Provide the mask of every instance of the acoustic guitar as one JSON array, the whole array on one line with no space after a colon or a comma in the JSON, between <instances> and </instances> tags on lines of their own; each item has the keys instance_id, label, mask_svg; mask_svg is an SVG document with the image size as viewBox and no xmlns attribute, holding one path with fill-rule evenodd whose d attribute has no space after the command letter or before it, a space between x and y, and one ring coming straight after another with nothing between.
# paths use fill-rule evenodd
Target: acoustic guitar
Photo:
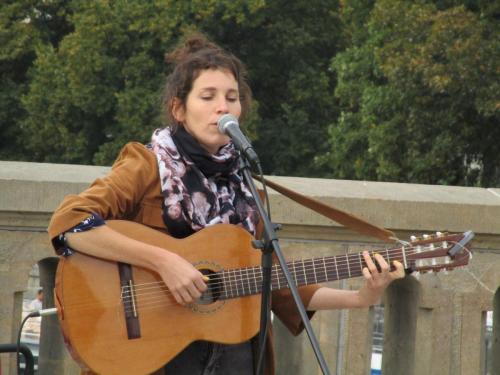
<instances>
[{"instance_id":1,"label":"acoustic guitar","mask_svg":"<svg viewBox=\"0 0 500 375\"><path fill-rule=\"evenodd\" d=\"M198 301L187 306L178 305L158 274L147 269L100 259L77 252L60 260L56 275L55 294L59 320L67 346L73 357L84 368L100 374L147 374L153 372L168 362L193 341L204 340L221 343L238 343L248 340L258 333L259 325L261 281L260 252L252 247L252 236L242 228L227 224L219 224L204 229L184 239L177 239L137 223L126 221L107 221L108 226L127 236L175 252L189 261L208 278L208 289ZM405 246L378 251L391 265L394 260L402 262L408 271L435 271L454 268L468 264L471 252L465 245L472 236L470 232L459 234L446 234L413 240ZM288 266L297 286L333 281L361 276L365 263L361 253L289 261ZM288 287L280 265L274 265L272 271L272 291Z\"/></svg>"}]
</instances>

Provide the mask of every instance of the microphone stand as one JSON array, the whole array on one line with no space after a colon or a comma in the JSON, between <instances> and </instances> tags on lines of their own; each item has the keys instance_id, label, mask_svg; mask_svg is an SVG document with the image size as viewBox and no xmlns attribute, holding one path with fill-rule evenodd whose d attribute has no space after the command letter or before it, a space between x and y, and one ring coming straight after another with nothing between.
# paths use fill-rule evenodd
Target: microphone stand
<instances>
[{"instance_id":1,"label":"microphone stand","mask_svg":"<svg viewBox=\"0 0 500 375\"><path fill-rule=\"evenodd\" d=\"M323 374L330 374L325 360L313 331L308 317L306 311L299 294L295 282L290 273L279 244L274 227L266 213L263 204L252 177L249 164L245 157L241 154L240 161L240 170L243 174L244 180L255 200L258 211L263 223L263 241L255 241L254 246L262 250L262 265L263 279L262 292L261 317L259 339L259 361L261 374L263 374L262 358L265 347L265 339L267 335L267 329L270 318L271 267L273 250L277 257L298 310L303 322L314 352Z\"/></svg>"}]
</instances>

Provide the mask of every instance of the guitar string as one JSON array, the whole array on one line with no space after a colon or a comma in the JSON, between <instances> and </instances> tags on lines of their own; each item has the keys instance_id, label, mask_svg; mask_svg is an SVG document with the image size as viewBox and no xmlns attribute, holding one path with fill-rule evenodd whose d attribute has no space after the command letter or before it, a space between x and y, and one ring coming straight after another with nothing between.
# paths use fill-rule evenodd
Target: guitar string
<instances>
[{"instance_id":1,"label":"guitar string","mask_svg":"<svg viewBox=\"0 0 500 375\"><path fill-rule=\"evenodd\" d=\"M233 295L232 284L231 287L231 297L228 294L226 290L226 297L232 298L245 296L257 293L261 291L257 288L253 289L250 285L252 278L247 277L250 276L247 271L246 279L242 273L234 275L240 279L233 281L241 282L242 290L241 296L240 293L240 288L236 284L236 296ZM145 302L149 301L154 303L155 299L154 293L143 293L137 296L138 298L142 296L141 301L141 308L145 306ZM272 277L276 276L273 281L279 280L283 280L283 285L288 285L285 278L283 272L279 273L280 269L275 268ZM359 268L357 266L351 268L352 273L356 273L356 276L360 276L362 273L360 272L363 267ZM323 282L328 281L328 276L325 272L326 279L324 281L320 278L319 282L316 278L315 283ZM143 297L147 294L154 294L147 300ZM304 276L303 281L305 281L305 284L308 284L307 276ZM298 277L295 277L295 282L297 285L297 281L300 285L300 281ZM165 285L161 290L168 292L168 287L167 289ZM314 260L308 260L314 268ZM341 279L340 271L336 278ZM341 277L349 275L344 272ZM245 281L248 285L246 289L244 285ZM208 288L210 291L217 288ZM434 248L434 250L439 250L439 248ZM229 280L230 285L233 280ZM210 287L214 286L210 283ZM248 294L246 290L247 288L249 293ZM343 268L342 271L346 271Z\"/></svg>"},{"instance_id":2,"label":"guitar string","mask_svg":"<svg viewBox=\"0 0 500 375\"><path fill-rule=\"evenodd\" d=\"M227 272L227 278L224 278L224 274L222 277L223 281L221 282L226 282L226 285L230 287L231 296L230 297L226 290L226 296L231 298L240 297L240 290L236 284L236 291L234 291L231 284L234 282L236 283L241 282L247 282L248 284L252 281L258 280L256 279L248 278L248 271L246 279L242 273L240 268L240 270L231 270L231 272ZM163 306L165 299L165 294L171 294L162 281L158 282L149 283L145 283L151 285L158 284L156 285L163 284L163 285L158 291L158 288L152 288L157 290L155 292L151 291L146 293L140 293L134 294L136 298L141 299L141 309L148 305L143 302L145 301L154 302L154 299L157 297L154 295L159 293L162 297L161 303ZM283 273L280 268L275 267L272 276L272 281L281 280L283 281L283 285L287 285L287 283ZM346 269L342 268L344 266L341 262L337 262L337 269L340 264L339 274L337 276L339 280L341 277L348 276L348 273L345 273ZM315 259L310 259L302 260L305 264L310 263L311 267L308 268L310 269L315 267L314 262L322 258L317 258ZM397 252L401 252L401 249L397 249L379 250L375 250L371 251L372 254L376 252L390 252L392 253ZM353 265L348 271L350 270L351 274L360 272L362 268ZM356 265L359 258L359 252L354 254L348 254L346 259L353 258L357 258L355 264ZM333 260L334 264L336 260L335 257L326 257L322 259L328 258L330 261L327 267L333 270L331 266ZM210 290L216 290L220 291L221 287L213 288L214 284L215 286L218 284L212 281L210 284ZM247 269L257 270L258 275L255 276L261 276L262 271L260 267L254 267L252 268L247 268ZM248 295L245 289L252 293L251 290L253 290L250 286L246 288L243 286L243 294ZM299 275L297 275L301 277L299 278L296 274L295 279L295 283L299 282L300 284L300 278L303 278ZM407 255L411 255L414 253L419 252L418 250L415 252L406 250ZM149 294L148 301L142 296ZM125 302L127 298L131 298L131 296L125 297L123 299ZM304 280L307 284L308 279L304 276ZM220 275L219 276L211 279L220 279ZM328 281L328 277L325 281L321 280L317 282ZM438 250L441 248L435 248L432 250ZM301 259L293 262L301 262ZM125 292L125 294L130 294L129 292ZM447 241L452 243L455 241ZM234 280L230 279L234 276ZM347 263L347 260L343 262ZM396 258L392 260L397 260ZM257 293L260 291L258 289ZM424 247L424 251L426 251ZM356 276L360 276L360 274ZM288 263L291 264L291 262ZM304 268L305 273L306 272ZM302 272L302 270L299 271ZM236 296L233 295L236 294ZM177 304L177 302L174 303ZM117 304L113 303L115 305Z\"/></svg>"},{"instance_id":3,"label":"guitar string","mask_svg":"<svg viewBox=\"0 0 500 375\"><path fill-rule=\"evenodd\" d=\"M216 275L204 275L209 277L209 281L211 289L216 289L222 285L227 284L240 283L240 282L249 284L256 279L262 279L262 270L260 266L251 267L236 269L219 271ZM310 273L314 268L326 268L328 274L338 268L340 273L346 270L342 267L349 261L339 261L331 257L326 257L322 258L296 260L288 262L289 267L294 263L303 263L304 267L300 266L300 272ZM158 285L164 284L163 280L154 282L133 285L134 295L137 296L144 294L144 290L157 289ZM284 279L284 283L287 283L280 266L276 264L272 266L274 272L271 277L275 277L273 281ZM361 271L358 264L355 270L354 265L350 268L352 273ZM123 294L129 294L130 287L124 285L123 290ZM355 263L359 263L359 255L355 255ZM326 261L318 267L316 263L322 260ZM307 278L300 275L296 275L296 278ZM252 289L242 285L242 289ZM393 260L397 260L393 255ZM388 250L393 252L397 250Z\"/></svg>"},{"instance_id":4,"label":"guitar string","mask_svg":"<svg viewBox=\"0 0 500 375\"><path fill-rule=\"evenodd\" d=\"M328 268L332 265L344 270L343 267L351 268L349 264L358 265L360 260L361 259L364 265L363 268L367 266L365 260L360 257L361 253L355 253L353 254L347 254L347 260L345 255L331 256L320 258L313 258L293 260L288 262L287 263L289 267L293 264L300 266L300 272L304 271L308 273L315 269L323 269L323 264L317 265L315 264L325 259L325 264ZM211 280L221 279L223 284L225 277L229 279L230 283L232 277L241 280L248 280L248 275L244 278L243 272L248 273L254 273L255 270L262 272L262 271L260 266L241 268L220 271L216 273L216 277L212 277L212 275L207 275ZM401 252L401 248L386 250L385 249L369 251L370 254L378 253L383 256L386 261L385 257L381 253L392 253L392 257L388 254L387 258L391 261L396 260L403 260L393 256L397 255ZM154 282L135 284L133 287L135 292L142 291L164 282L162 281L156 281ZM405 250L406 255L412 255L421 252L425 252L429 250L436 250L443 249L442 247L436 248L429 247L427 248L422 248L413 253L409 250L414 248L409 248ZM124 290L131 288L124 285ZM280 267L276 263L273 267ZM211 284L212 285L216 285L212 280ZM342 261L336 258L344 258ZM304 264L304 269L301 264Z\"/></svg>"},{"instance_id":5,"label":"guitar string","mask_svg":"<svg viewBox=\"0 0 500 375\"><path fill-rule=\"evenodd\" d=\"M137 300L137 305L139 305L139 310L144 311L159 308L159 307L180 306L177 302L168 299L162 298L153 298L146 301L142 298ZM242 295L232 296L226 299L229 299L248 296L249 294ZM134 310L133 309L125 308L125 312L130 313ZM218 299L214 299L211 303L219 301ZM258 293L252 293L253 295ZM188 306L190 305L192 304L188 304ZM455 267L458 268L460 267Z\"/></svg>"},{"instance_id":6,"label":"guitar string","mask_svg":"<svg viewBox=\"0 0 500 375\"><path fill-rule=\"evenodd\" d=\"M137 300L138 310L141 311L145 311L160 308L164 308L172 306L176 306L180 307L183 306L179 304L171 298L169 299L162 295L162 298L153 298L146 302L141 299ZM134 309L125 306L125 313L132 313ZM113 305L116 307L121 307L121 303L117 303ZM245 297L242 295L240 296L234 296L229 299L240 297ZM218 299L211 301L210 303L218 302ZM192 303L195 304L197 303Z\"/></svg>"},{"instance_id":7,"label":"guitar string","mask_svg":"<svg viewBox=\"0 0 500 375\"><path fill-rule=\"evenodd\" d=\"M136 305L138 305L140 311L147 310L153 308L162 307L166 307L174 305L179 305L177 302L164 298L173 295L166 287L162 287L162 291L146 297L143 295L136 296ZM260 292L260 288L254 293L247 293L237 288L234 294L230 292L231 296L227 295L230 293L225 293L228 298L222 298L225 299L229 299L247 296L257 294ZM284 277L276 273L277 271L273 274L272 282L276 281L277 277L283 280L282 285L288 285ZM125 313L130 313L134 310L131 308L125 308ZM356 269L353 268L351 272L352 274L360 271L360 268ZM339 276L343 277L348 275L347 272L343 274L339 271ZM300 280L295 279L295 283L298 287L297 281L300 285ZM214 291L215 288L210 288L210 291ZM260 279L256 279L260 281Z\"/></svg>"},{"instance_id":8,"label":"guitar string","mask_svg":"<svg viewBox=\"0 0 500 375\"><path fill-rule=\"evenodd\" d=\"M286 263L290 265L293 263L310 263L323 260L324 259L331 263L332 261L337 263L337 267L338 266L342 267L348 263L351 263L349 259L347 260L340 260L342 261L332 259L338 257L346 257L344 255L340 255L336 256L328 256L320 258L315 258L301 259L293 260ZM234 275L235 277L240 275L237 273L241 273L241 270L251 270L256 269L261 270L261 266L256 266L252 267L242 268L228 270L224 270L217 273L222 272L230 277ZM162 283L162 281L158 281L154 282L139 284L135 284L134 288L136 291L140 289L144 286L149 286L147 285ZM358 262L359 258L358 253L354 254L348 254L348 258L357 258L353 261ZM401 251L400 249L392 249L388 251L394 252ZM314 266L310 266L307 270L311 270ZM378 252L376 251L372 251L372 255ZM209 277L212 275L204 275Z\"/></svg>"},{"instance_id":9,"label":"guitar string","mask_svg":"<svg viewBox=\"0 0 500 375\"><path fill-rule=\"evenodd\" d=\"M208 275L210 279L210 285L213 286L224 285L224 283L236 283L242 279L241 274L241 269L234 269L230 270L223 270L214 277L210 275ZM318 258L315 259L325 259L326 267L332 271L335 267L336 262L339 269L339 272L343 270L344 265L349 262L345 259L341 261L335 259L335 256L328 256L330 257ZM143 291L151 288L156 289L158 285L163 285L166 287L163 281L156 281L147 283L135 284L132 286L137 296ZM250 267L252 273L255 272L257 277L262 276L262 270L260 266L253 267ZM129 286L122 286L122 294L127 293L130 288ZM354 258L359 259L359 255L355 254L348 254L348 258ZM397 252L402 250L400 248L387 250L390 252ZM301 262L301 260L287 262L290 266L294 262ZM306 272L314 267L310 265L306 268ZM86 300L80 300L81 304L87 304ZM311 263L307 260L302 260L306 263ZM372 255L377 251L371 251ZM273 265L275 270L277 265ZM88 301L92 300L90 297ZM341 257L346 258L343 255Z\"/></svg>"},{"instance_id":10,"label":"guitar string","mask_svg":"<svg viewBox=\"0 0 500 375\"><path fill-rule=\"evenodd\" d=\"M210 277L209 288L206 292L218 289L225 285L230 288L229 294L234 295L235 298L239 293L238 289L234 290L233 285L237 288L237 284L243 280L242 276L238 270L239 269L234 270L224 270L215 277ZM144 294L144 290L153 289L155 293L159 293L164 299L166 294L171 296L171 293L162 280L138 285L148 285L148 287L136 288L133 284L134 292L134 296L137 298ZM283 286L286 282L280 267L279 269L275 263L271 277L272 283L279 279L279 281L283 280ZM130 298L130 286L122 286L121 300L125 301ZM253 268L255 271L255 278L248 279L248 282L262 279L262 268L258 266ZM327 271L332 271L336 270L334 257L328 257L330 261L325 261ZM74 303L70 305L66 305L66 308L75 307L82 308L91 300L89 297L88 301L80 299L78 303ZM339 271L339 276L343 276L345 270L341 265L337 267ZM103 306L109 305L105 301L101 301L100 305ZM355 272L354 267L351 267L351 273ZM115 301L110 301L112 305L116 305Z\"/></svg>"},{"instance_id":11,"label":"guitar string","mask_svg":"<svg viewBox=\"0 0 500 375\"><path fill-rule=\"evenodd\" d=\"M338 277L342 276L343 277L348 275L349 271L352 273L361 271L358 265L358 260L361 253L356 253L352 254L347 254L347 256L342 256L345 260L341 261L337 260L335 256L320 258L316 258L316 262L319 259L326 259L325 264L327 271L331 272L335 269L339 273ZM241 272L242 269L223 271L222 281L218 282L210 281L210 289L212 290L221 289L220 285L226 284L227 288L226 295L229 296L229 294L239 296L238 283L245 281L248 283L257 280L252 278L244 278ZM148 284L148 288L159 289L153 286L163 285L169 294L170 293L163 281L162 281L133 285L136 292L134 296L139 297L145 288L137 287L143 285ZM279 282L283 281L283 285L287 284L283 273L278 265L274 265L274 272L272 275L272 282ZM310 263L310 266L306 266L304 270L301 269L300 272L311 272L309 271L315 267L312 259L308 259L300 261L302 260L288 262L289 266L293 263L300 263L304 262L304 264ZM401 253L401 248L383 250L383 249L368 251L372 254L378 252L397 253ZM258 278L262 279L262 269L259 267L253 267L252 269ZM414 247L405 251L408 256L421 251L426 251L425 248L414 251ZM345 265L348 263L350 258L356 258L353 267L348 267L346 272ZM122 291L122 296L125 294L129 295L128 286L125 286ZM211 280L221 280L220 273L216 277L212 277ZM300 275L295 275L295 284L302 276ZM87 302L81 299L79 305L83 305ZM235 284L236 290L233 287L233 283ZM439 250L439 248L434 248L434 250ZM393 260L398 260L393 257ZM391 258L389 254L388 258ZM124 297L128 298L132 297Z\"/></svg>"}]
</instances>

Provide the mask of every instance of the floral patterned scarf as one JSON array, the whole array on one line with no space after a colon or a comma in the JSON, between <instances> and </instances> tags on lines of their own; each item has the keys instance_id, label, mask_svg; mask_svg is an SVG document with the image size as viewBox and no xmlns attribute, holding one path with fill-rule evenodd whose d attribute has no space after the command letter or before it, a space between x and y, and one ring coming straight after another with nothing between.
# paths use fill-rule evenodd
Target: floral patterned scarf
<instances>
[{"instance_id":1,"label":"floral patterned scarf","mask_svg":"<svg viewBox=\"0 0 500 375\"><path fill-rule=\"evenodd\" d=\"M240 225L255 236L258 217L254 200L238 172L238 164L239 154L232 143L224 146L214 155L209 154L181 125L174 133L168 127L154 131L150 147L156 155L158 162L162 194L164 198L163 211L163 219L171 235L178 238L183 238L207 226L219 223L228 223Z\"/></svg>"}]
</instances>

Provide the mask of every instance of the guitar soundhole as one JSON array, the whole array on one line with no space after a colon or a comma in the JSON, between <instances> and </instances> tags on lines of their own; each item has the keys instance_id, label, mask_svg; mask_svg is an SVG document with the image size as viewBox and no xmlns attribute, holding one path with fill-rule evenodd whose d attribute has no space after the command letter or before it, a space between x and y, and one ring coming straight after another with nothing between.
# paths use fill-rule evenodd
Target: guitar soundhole
<instances>
[{"instance_id":1,"label":"guitar soundhole","mask_svg":"<svg viewBox=\"0 0 500 375\"><path fill-rule=\"evenodd\" d=\"M208 288L197 301L197 304L204 305L212 304L218 300L223 290L223 284L221 281L219 274L211 270L207 269L200 269L199 271L210 279L207 283Z\"/></svg>"}]
</instances>

